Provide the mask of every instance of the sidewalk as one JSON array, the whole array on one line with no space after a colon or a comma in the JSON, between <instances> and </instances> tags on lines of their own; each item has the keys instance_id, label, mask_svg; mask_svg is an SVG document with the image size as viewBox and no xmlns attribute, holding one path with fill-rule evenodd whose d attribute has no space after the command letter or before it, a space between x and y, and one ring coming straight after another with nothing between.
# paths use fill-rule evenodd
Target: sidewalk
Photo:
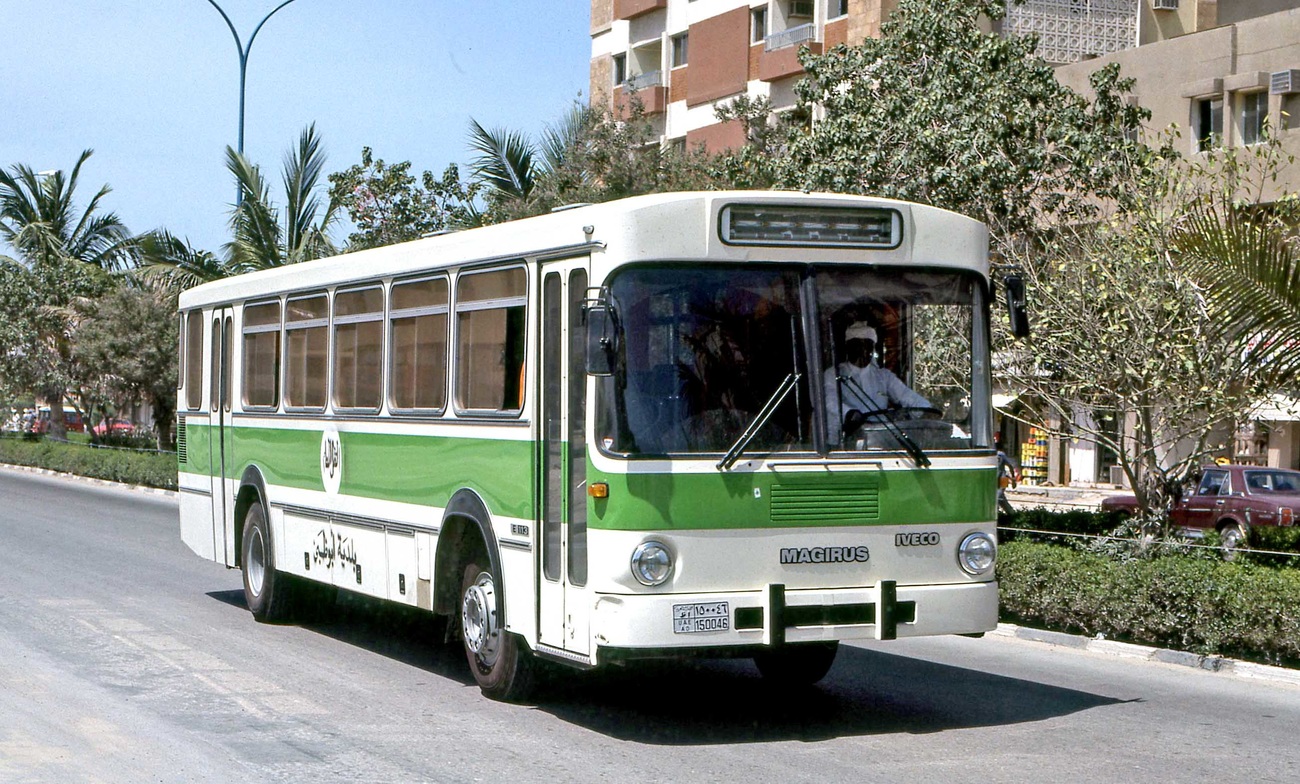
<instances>
[{"instance_id":1,"label":"sidewalk","mask_svg":"<svg viewBox=\"0 0 1300 784\"><path fill-rule=\"evenodd\" d=\"M1022 484L1015 488L1007 488L1006 497L1015 509L1028 509L1041 507L1061 511L1077 509L1092 510L1098 509L1102 500L1110 496L1125 494L1126 490L1108 486L1094 487L1058 486L1039 486Z\"/></svg>"}]
</instances>

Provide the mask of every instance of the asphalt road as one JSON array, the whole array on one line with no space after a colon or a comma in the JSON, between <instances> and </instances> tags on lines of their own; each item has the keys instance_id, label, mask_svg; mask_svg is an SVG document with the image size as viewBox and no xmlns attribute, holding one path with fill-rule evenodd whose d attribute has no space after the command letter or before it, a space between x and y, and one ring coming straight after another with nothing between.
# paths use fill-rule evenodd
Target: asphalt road
<instances>
[{"instance_id":1,"label":"asphalt road","mask_svg":"<svg viewBox=\"0 0 1300 784\"><path fill-rule=\"evenodd\" d=\"M638 666L555 679L530 706L485 701L472 684L458 651L434 644L435 626L423 615L350 598L340 601L337 617L303 627L256 624L243 606L239 574L193 556L179 541L174 499L0 469L0 782L534 782L1128 782L1292 782L1300 780L1300 688L1143 661L1131 661L1002 637L933 639L847 648L820 687L790 695L768 689L747 661Z\"/></svg>"}]
</instances>

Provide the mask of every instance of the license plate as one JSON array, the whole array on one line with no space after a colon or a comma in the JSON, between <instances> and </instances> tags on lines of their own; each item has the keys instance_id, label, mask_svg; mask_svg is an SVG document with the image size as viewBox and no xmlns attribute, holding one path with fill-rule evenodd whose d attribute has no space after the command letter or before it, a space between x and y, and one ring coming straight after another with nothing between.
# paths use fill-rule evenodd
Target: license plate
<instances>
[{"instance_id":1,"label":"license plate","mask_svg":"<svg viewBox=\"0 0 1300 784\"><path fill-rule=\"evenodd\" d=\"M708 602L699 603L672 605L674 633L680 634L728 631L730 626L729 606L727 602Z\"/></svg>"}]
</instances>

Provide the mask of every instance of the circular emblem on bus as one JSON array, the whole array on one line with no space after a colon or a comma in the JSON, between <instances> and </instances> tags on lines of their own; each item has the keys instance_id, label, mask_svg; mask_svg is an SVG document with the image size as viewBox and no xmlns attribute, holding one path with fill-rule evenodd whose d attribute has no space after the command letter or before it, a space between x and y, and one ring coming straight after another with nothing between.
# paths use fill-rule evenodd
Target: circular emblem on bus
<instances>
[{"instance_id":1,"label":"circular emblem on bus","mask_svg":"<svg viewBox=\"0 0 1300 784\"><path fill-rule=\"evenodd\" d=\"M342 468L343 464L340 438L337 429L333 424L328 424L322 434L320 450L320 462L322 483L327 493L337 494L340 488Z\"/></svg>"}]
</instances>

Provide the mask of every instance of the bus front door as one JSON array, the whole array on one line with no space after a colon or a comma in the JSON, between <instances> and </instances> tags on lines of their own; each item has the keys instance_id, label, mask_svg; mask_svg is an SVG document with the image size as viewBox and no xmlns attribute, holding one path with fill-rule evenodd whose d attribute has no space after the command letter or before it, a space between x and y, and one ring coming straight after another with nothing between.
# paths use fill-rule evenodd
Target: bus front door
<instances>
[{"instance_id":1,"label":"bus front door","mask_svg":"<svg viewBox=\"0 0 1300 784\"><path fill-rule=\"evenodd\" d=\"M210 382L210 407L211 415L210 452L213 529L215 560L235 567L232 518L233 512L233 486L228 475L234 470L231 452L231 420L233 316L231 308L215 308L211 319Z\"/></svg>"},{"instance_id":2,"label":"bus front door","mask_svg":"<svg viewBox=\"0 0 1300 784\"><path fill-rule=\"evenodd\" d=\"M587 290L587 257L543 265L541 286L540 371L540 465L541 513L539 600L539 637L541 644L575 654L589 653L590 600L587 589L587 526L585 373L583 355L582 303Z\"/></svg>"}]
</instances>

